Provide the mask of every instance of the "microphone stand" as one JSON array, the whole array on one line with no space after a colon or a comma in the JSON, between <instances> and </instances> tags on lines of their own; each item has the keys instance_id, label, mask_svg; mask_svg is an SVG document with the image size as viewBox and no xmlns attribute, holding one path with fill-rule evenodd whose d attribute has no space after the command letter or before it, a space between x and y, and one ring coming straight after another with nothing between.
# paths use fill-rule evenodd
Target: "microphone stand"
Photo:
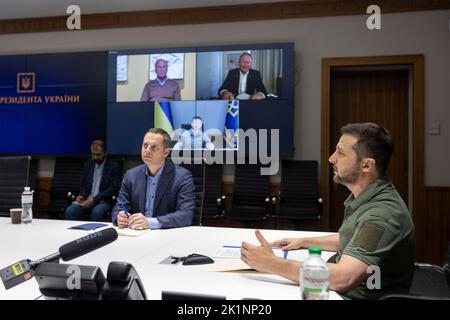
<instances>
[{"instance_id":1,"label":"microphone stand","mask_svg":"<svg viewBox=\"0 0 450 320\"><path fill-rule=\"evenodd\" d=\"M29 183L30 169L31 156L28 155L27 158L27 169L26 184L26 185L24 186L29 187Z\"/></svg>"},{"instance_id":2,"label":"microphone stand","mask_svg":"<svg viewBox=\"0 0 450 320\"><path fill-rule=\"evenodd\" d=\"M61 252L57 252L50 255L35 261L31 261L30 264L29 263L31 269L32 269L40 265L41 263L46 262L52 262L59 263L60 253Z\"/></svg>"},{"instance_id":3,"label":"microphone stand","mask_svg":"<svg viewBox=\"0 0 450 320\"><path fill-rule=\"evenodd\" d=\"M202 177L202 189L201 196L202 194L201 202L199 218L199 226L202 226L202 224L203 211L204 203L205 191L206 173L206 165L205 160L202 156L202 164L203 168Z\"/></svg>"}]
</instances>

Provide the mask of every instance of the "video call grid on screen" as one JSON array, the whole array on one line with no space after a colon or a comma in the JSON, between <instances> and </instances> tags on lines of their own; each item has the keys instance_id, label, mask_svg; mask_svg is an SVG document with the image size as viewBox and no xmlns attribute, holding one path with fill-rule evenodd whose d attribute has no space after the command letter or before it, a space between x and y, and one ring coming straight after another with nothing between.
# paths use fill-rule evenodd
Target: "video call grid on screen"
<instances>
[{"instance_id":1,"label":"video call grid on screen","mask_svg":"<svg viewBox=\"0 0 450 320\"><path fill-rule=\"evenodd\" d=\"M231 113L237 113L237 118L232 123L231 129L239 129L280 129L280 155L293 156L293 122L294 52L293 43L274 43L270 44L216 46L110 51L108 62L108 145L110 152L117 154L138 154L143 133L150 127L164 127L158 122L157 111L161 111L159 103L169 102L173 118L173 147L180 148L180 138L183 132L192 129L191 124L196 116L201 118L202 130L206 132L213 145L188 144L184 143L184 149L238 150L240 144L230 131L230 123L227 114L229 103L234 100L238 108ZM263 100L250 100L251 95L263 90L256 90L241 94L238 92L230 98L220 96L221 90L230 85L229 77L233 80L237 90L239 79L239 58L244 53L249 53L251 57L251 66L246 66L258 72L257 77L253 71L249 72L247 78L247 86L253 86L258 75L265 89L263 95L257 94ZM158 67L154 64L161 59L167 61L167 67L161 74L171 80L165 91L151 98L151 86L165 85L164 81L157 84ZM132 146L124 141L124 137L110 129L110 124L121 122L128 118L134 122L133 129L129 128L127 136L139 141ZM224 143L219 143L221 135ZM149 90L144 95L145 87ZM246 89L241 87L241 93ZM204 109L198 112L197 108ZM143 119L144 114L148 115Z\"/></svg>"},{"instance_id":2,"label":"video call grid on screen","mask_svg":"<svg viewBox=\"0 0 450 320\"><path fill-rule=\"evenodd\" d=\"M141 101L143 91L146 84L156 79L155 66L156 60L161 59L167 61L167 77L177 82L180 89L180 99L170 99L174 100L211 100L220 99L219 90L223 84L230 70L239 69L239 57L244 53L251 53L251 68L259 73L267 94L265 99L293 99L293 94L294 54L293 43L277 43L273 44L237 45L173 48L164 48L113 51L109 51L108 102L137 102ZM244 95L239 100L249 99ZM251 78L246 80L251 83Z\"/></svg>"}]
</instances>

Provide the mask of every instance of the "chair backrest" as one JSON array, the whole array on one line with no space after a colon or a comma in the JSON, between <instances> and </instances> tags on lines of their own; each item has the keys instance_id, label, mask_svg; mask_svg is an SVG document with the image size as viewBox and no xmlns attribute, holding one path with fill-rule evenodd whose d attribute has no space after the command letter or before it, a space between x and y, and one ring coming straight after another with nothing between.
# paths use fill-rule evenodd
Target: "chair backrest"
<instances>
[{"instance_id":1,"label":"chair backrest","mask_svg":"<svg viewBox=\"0 0 450 320\"><path fill-rule=\"evenodd\" d=\"M123 163L122 172L122 176L124 176L128 170L130 170L133 168L143 164L143 162L141 158L139 157L133 157L131 158L127 158Z\"/></svg>"},{"instance_id":2,"label":"chair backrest","mask_svg":"<svg viewBox=\"0 0 450 320\"><path fill-rule=\"evenodd\" d=\"M450 242L449 244L448 251L444 259L443 267L432 264L424 263L415 263L415 269L413 278L409 293L410 294L389 294L382 297L380 299L388 299L419 300L450 300L450 281L449 277L450 273Z\"/></svg>"},{"instance_id":3,"label":"chair backrest","mask_svg":"<svg viewBox=\"0 0 450 320\"><path fill-rule=\"evenodd\" d=\"M416 263L414 275L412 284L410 290L410 294L424 296L439 298L450 298L450 293L448 284L446 276L443 270L439 267L435 265L429 264Z\"/></svg>"},{"instance_id":4,"label":"chair backrest","mask_svg":"<svg viewBox=\"0 0 450 320\"><path fill-rule=\"evenodd\" d=\"M263 175L260 172L261 166L256 164L237 164L235 167L235 175L233 193L233 206L247 206L264 207L265 200L269 195L270 191L269 176Z\"/></svg>"},{"instance_id":5,"label":"chair backrest","mask_svg":"<svg viewBox=\"0 0 450 320\"><path fill-rule=\"evenodd\" d=\"M195 203L194 216L199 216L201 209L204 189L203 186L203 168L202 164L181 164L181 166L188 170L192 173L195 190Z\"/></svg>"},{"instance_id":6,"label":"chair backrest","mask_svg":"<svg viewBox=\"0 0 450 320\"><path fill-rule=\"evenodd\" d=\"M269 196L270 190L269 177L260 173L261 165L245 164L237 164L235 167L235 175L231 210L225 215L233 220L250 221L261 221L267 218L270 213L270 207Z\"/></svg>"},{"instance_id":7,"label":"chair backrest","mask_svg":"<svg viewBox=\"0 0 450 320\"><path fill-rule=\"evenodd\" d=\"M114 162L118 165L119 172L121 176L121 178L123 177L123 173L126 159L123 157L112 157L110 156L107 158Z\"/></svg>"},{"instance_id":8,"label":"chair backrest","mask_svg":"<svg viewBox=\"0 0 450 320\"><path fill-rule=\"evenodd\" d=\"M380 299L385 300L389 299L392 300L437 300L450 300L450 291L445 274L442 268L432 264L416 263L415 268L414 275L409 293L410 294L388 294L381 297Z\"/></svg>"},{"instance_id":9,"label":"chair backrest","mask_svg":"<svg viewBox=\"0 0 450 320\"><path fill-rule=\"evenodd\" d=\"M67 192L73 192L77 193L79 192L84 162L88 159L80 157L57 157L55 163L54 175L52 181L50 196L50 203L48 211L51 213L56 213L54 212L63 213L68 204Z\"/></svg>"},{"instance_id":10,"label":"chair backrest","mask_svg":"<svg viewBox=\"0 0 450 320\"><path fill-rule=\"evenodd\" d=\"M181 166L192 172L195 189L195 201L194 224L198 224L200 213L204 217L216 217L218 211L217 198L221 197L222 183L222 165L215 164L211 165L203 164L181 164Z\"/></svg>"},{"instance_id":11,"label":"chair backrest","mask_svg":"<svg viewBox=\"0 0 450 320\"><path fill-rule=\"evenodd\" d=\"M21 196L25 186L29 186L33 190L35 189L38 167L36 159L32 159L26 156L22 157L0 157L0 216L10 216L9 209L21 207Z\"/></svg>"},{"instance_id":12,"label":"chair backrest","mask_svg":"<svg viewBox=\"0 0 450 320\"><path fill-rule=\"evenodd\" d=\"M318 165L317 161L305 161L283 160L282 165L280 197L280 207L277 216L282 216L286 215L291 217L300 219L305 218L318 218L321 214L321 208L319 200L318 171Z\"/></svg>"},{"instance_id":13,"label":"chair backrest","mask_svg":"<svg viewBox=\"0 0 450 320\"><path fill-rule=\"evenodd\" d=\"M217 199L222 196L222 184L223 166L219 164L214 164L210 165L206 165L205 170L205 188L203 206L203 217L213 217L217 215L218 209Z\"/></svg>"}]
</instances>

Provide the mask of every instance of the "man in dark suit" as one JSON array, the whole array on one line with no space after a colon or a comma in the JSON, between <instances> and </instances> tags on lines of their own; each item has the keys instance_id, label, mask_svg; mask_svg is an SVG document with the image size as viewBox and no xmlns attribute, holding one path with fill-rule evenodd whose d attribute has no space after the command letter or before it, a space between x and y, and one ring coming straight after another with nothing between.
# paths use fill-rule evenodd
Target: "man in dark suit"
<instances>
[{"instance_id":1,"label":"man in dark suit","mask_svg":"<svg viewBox=\"0 0 450 320\"><path fill-rule=\"evenodd\" d=\"M106 158L106 148L104 142L100 140L94 140L91 145L91 159L84 164L82 179L80 187L80 191L74 203L65 209L65 218L71 220L79 220L84 214L89 215L92 221L101 221L103 216L112 209L113 203L113 196L116 196L119 190L121 177L117 163Z\"/></svg>"},{"instance_id":2,"label":"man in dark suit","mask_svg":"<svg viewBox=\"0 0 450 320\"><path fill-rule=\"evenodd\" d=\"M225 80L219 90L219 95L222 99L229 100L238 99L243 96L252 100L261 100L266 98L267 92L262 80L260 73L257 70L251 69L252 57L249 53L245 52L241 54L239 61L239 68L233 69L229 71Z\"/></svg>"},{"instance_id":3,"label":"man in dark suit","mask_svg":"<svg viewBox=\"0 0 450 320\"><path fill-rule=\"evenodd\" d=\"M112 222L122 228L127 227L140 230L181 227L191 225L193 216L195 203L194 185L192 175L188 170L176 165L166 157L170 154L171 139L167 132L159 128L152 128L145 134L141 150L141 156L144 164L129 170L124 176L118 197L117 203L113 211Z\"/></svg>"}]
</instances>

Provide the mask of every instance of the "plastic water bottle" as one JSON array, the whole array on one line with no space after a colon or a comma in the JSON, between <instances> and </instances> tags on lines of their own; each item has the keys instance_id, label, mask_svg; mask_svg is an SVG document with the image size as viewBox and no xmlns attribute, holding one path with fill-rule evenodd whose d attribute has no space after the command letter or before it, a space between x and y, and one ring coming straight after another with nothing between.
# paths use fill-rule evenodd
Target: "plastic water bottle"
<instances>
[{"instance_id":1,"label":"plastic water bottle","mask_svg":"<svg viewBox=\"0 0 450 320\"><path fill-rule=\"evenodd\" d=\"M29 187L25 187L21 197L22 211L22 223L23 223L27 224L32 222L32 218L33 216L32 212L33 198L33 194Z\"/></svg>"},{"instance_id":2,"label":"plastic water bottle","mask_svg":"<svg viewBox=\"0 0 450 320\"><path fill-rule=\"evenodd\" d=\"M329 290L329 270L327 264L321 257L322 248L309 248L309 258L302 263L301 267L300 288L303 301L304 300L328 300Z\"/></svg>"}]
</instances>

